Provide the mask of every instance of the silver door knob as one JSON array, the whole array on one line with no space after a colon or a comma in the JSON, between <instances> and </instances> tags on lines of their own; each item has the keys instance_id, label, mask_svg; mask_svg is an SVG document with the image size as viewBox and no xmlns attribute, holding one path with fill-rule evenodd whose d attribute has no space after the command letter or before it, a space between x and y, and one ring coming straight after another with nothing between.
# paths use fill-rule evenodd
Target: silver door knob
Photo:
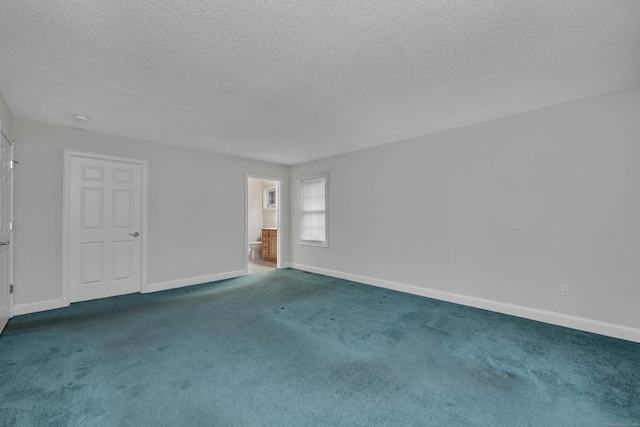
<instances>
[{"instance_id":1,"label":"silver door knob","mask_svg":"<svg viewBox=\"0 0 640 427\"><path fill-rule=\"evenodd\" d=\"M10 244L10 241L6 241L8 242L0 242L0 246L5 246Z\"/></svg>"},{"instance_id":2,"label":"silver door knob","mask_svg":"<svg viewBox=\"0 0 640 427\"><path fill-rule=\"evenodd\" d=\"M129 234L129 236L138 237L139 235L139 233L137 232L133 232L135 233Z\"/></svg>"}]
</instances>

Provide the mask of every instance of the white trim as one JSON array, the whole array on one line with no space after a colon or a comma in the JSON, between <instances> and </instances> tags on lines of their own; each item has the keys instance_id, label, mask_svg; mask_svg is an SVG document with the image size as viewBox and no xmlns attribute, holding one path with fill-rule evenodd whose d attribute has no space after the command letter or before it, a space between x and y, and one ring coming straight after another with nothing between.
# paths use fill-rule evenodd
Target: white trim
<instances>
[{"instance_id":1,"label":"white trim","mask_svg":"<svg viewBox=\"0 0 640 427\"><path fill-rule=\"evenodd\" d=\"M9 276L7 286L10 287L14 284L14 245L15 247L14 231L10 228L9 235L9 242L14 242L8 246L9 266ZM10 200L10 208L8 221L13 224L14 220L15 204L14 194L15 182L15 162L13 167L9 170L10 178L10 192L9 196ZM3 137L10 146L10 151L9 155L12 162L15 159L13 142L5 131L0 122L0 141ZM8 288L8 319L14 318L14 293L9 292ZM0 324L0 334L6 325L6 323Z\"/></svg>"},{"instance_id":2,"label":"white trim","mask_svg":"<svg viewBox=\"0 0 640 427\"><path fill-rule=\"evenodd\" d=\"M154 292L171 289L217 281L232 278L243 276L245 272L242 270L189 278L175 280L157 283L148 285L146 293ZM67 307L71 304L65 302L60 298L32 303L17 305L14 308L14 315L21 315Z\"/></svg>"},{"instance_id":3,"label":"white trim","mask_svg":"<svg viewBox=\"0 0 640 427\"><path fill-rule=\"evenodd\" d=\"M298 221L297 240L298 245L321 247L329 247L329 190L328 171L295 177L298 182L297 185L297 193L298 203L297 217ZM324 178L325 188L325 241L300 240L300 235L302 204L302 189L303 181L318 178Z\"/></svg>"},{"instance_id":4,"label":"white trim","mask_svg":"<svg viewBox=\"0 0 640 427\"><path fill-rule=\"evenodd\" d=\"M146 293L154 292L172 289L218 281L242 276L246 274L244 270L235 270L237 271L232 271L208 275L167 281L147 285Z\"/></svg>"},{"instance_id":5,"label":"white trim","mask_svg":"<svg viewBox=\"0 0 640 427\"><path fill-rule=\"evenodd\" d=\"M65 306L70 304L70 290L67 282L70 275L68 268L69 252L68 231L68 206L71 181L70 177L71 171L70 165L72 157L129 163L141 166L141 219L142 223L141 274L140 292L143 293L147 291L148 247L148 160L118 157L94 153L64 149L63 183L62 243L62 301Z\"/></svg>"},{"instance_id":6,"label":"white trim","mask_svg":"<svg viewBox=\"0 0 640 427\"><path fill-rule=\"evenodd\" d=\"M11 206L10 213L11 229L10 233L11 237L11 241L15 241L15 163L15 146L11 140L5 133L4 135L11 146L11 158L13 162L13 167L11 170L11 193L10 200ZM15 284L15 245L10 245L10 286L14 285L14 292L10 293L9 297L10 311L10 315L12 318L15 314L14 306Z\"/></svg>"},{"instance_id":7,"label":"white trim","mask_svg":"<svg viewBox=\"0 0 640 427\"><path fill-rule=\"evenodd\" d=\"M10 245L9 251L10 275L9 273L10 279L9 284L14 286L14 292L9 294L10 314L10 318L16 314L13 306L14 302L15 288L15 279L14 275L15 271L15 245ZM10 217L10 221L13 226L10 232L11 241L15 241L15 161L11 170L11 190L10 201L11 207L9 215ZM11 156L12 162L15 158L15 146L3 131L3 134L11 146Z\"/></svg>"},{"instance_id":8,"label":"white trim","mask_svg":"<svg viewBox=\"0 0 640 427\"><path fill-rule=\"evenodd\" d=\"M15 316L28 314L38 312L61 308L69 306L69 303L65 304L62 299L54 299L32 303L16 305L14 308L14 314Z\"/></svg>"},{"instance_id":9,"label":"white trim","mask_svg":"<svg viewBox=\"0 0 640 427\"><path fill-rule=\"evenodd\" d=\"M245 215L244 227L245 249L244 251L245 275L249 272L248 268L249 260L248 255L249 251L248 224L248 193L249 179L253 179L275 181L277 189L276 194L276 200L278 223L277 232L278 230L277 251L277 257L276 268L278 269L282 268L282 249L286 233L283 232L282 223L282 217L283 213L282 204L282 190L283 178L277 177L245 173L244 197Z\"/></svg>"},{"instance_id":10,"label":"white trim","mask_svg":"<svg viewBox=\"0 0 640 427\"><path fill-rule=\"evenodd\" d=\"M380 279L332 270L295 263L290 263L291 268L357 282L430 298L487 310L551 324L584 331L627 340L640 343L640 329L554 312L490 300L426 288Z\"/></svg>"},{"instance_id":11,"label":"white trim","mask_svg":"<svg viewBox=\"0 0 640 427\"><path fill-rule=\"evenodd\" d=\"M10 197L10 204L11 208L9 214L9 221L13 224L14 229L10 230L10 242L15 242L15 162L13 167L10 171L11 180ZM14 244L9 245L9 286L14 285L14 267L15 255ZM4 130L0 123L0 140L3 136L11 147L10 156L13 162L15 159L15 146L12 140ZM15 317L14 302L15 288L13 293L9 293L9 318Z\"/></svg>"}]
</instances>

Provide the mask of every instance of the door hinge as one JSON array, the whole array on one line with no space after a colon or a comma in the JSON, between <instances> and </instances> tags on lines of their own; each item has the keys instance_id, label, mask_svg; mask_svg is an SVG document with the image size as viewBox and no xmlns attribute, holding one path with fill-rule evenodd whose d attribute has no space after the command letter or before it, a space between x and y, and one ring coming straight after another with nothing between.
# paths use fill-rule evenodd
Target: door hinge
<instances>
[{"instance_id":1,"label":"door hinge","mask_svg":"<svg viewBox=\"0 0 640 427\"><path fill-rule=\"evenodd\" d=\"M12 283L9 288L9 292L11 295L14 291L14 286Z\"/></svg>"},{"instance_id":2,"label":"door hinge","mask_svg":"<svg viewBox=\"0 0 640 427\"><path fill-rule=\"evenodd\" d=\"M14 229L14 227L13 222L9 222L9 231L13 231Z\"/></svg>"},{"instance_id":3,"label":"door hinge","mask_svg":"<svg viewBox=\"0 0 640 427\"><path fill-rule=\"evenodd\" d=\"M14 169L15 165L18 164L19 164L19 162L14 160L10 160L9 170L10 169Z\"/></svg>"}]
</instances>

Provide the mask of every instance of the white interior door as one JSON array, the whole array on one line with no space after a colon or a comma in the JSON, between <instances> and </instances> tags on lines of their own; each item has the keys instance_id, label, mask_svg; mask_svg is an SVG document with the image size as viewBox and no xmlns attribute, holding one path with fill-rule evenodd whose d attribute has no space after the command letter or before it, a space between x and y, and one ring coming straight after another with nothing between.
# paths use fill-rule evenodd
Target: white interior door
<instances>
[{"instance_id":1,"label":"white interior door","mask_svg":"<svg viewBox=\"0 0 640 427\"><path fill-rule=\"evenodd\" d=\"M69 301L74 302L126 294L141 291L142 255L142 165L137 163L78 155L70 155L67 161L67 231Z\"/></svg>"},{"instance_id":2,"label":"white interior door","mask_svg":"<svg viewBox=\"0 0 640 427\"><path fill-rule=\"evenodd\" d=\"M1 332L10 317L10 287L12 263L11 256L10 243L12 234L10 225L12 213L12 171L11 167L12 155L12 147L9 141L2 134L1 138L0 155L0 330Z\"/></svg>"}]
</instances>

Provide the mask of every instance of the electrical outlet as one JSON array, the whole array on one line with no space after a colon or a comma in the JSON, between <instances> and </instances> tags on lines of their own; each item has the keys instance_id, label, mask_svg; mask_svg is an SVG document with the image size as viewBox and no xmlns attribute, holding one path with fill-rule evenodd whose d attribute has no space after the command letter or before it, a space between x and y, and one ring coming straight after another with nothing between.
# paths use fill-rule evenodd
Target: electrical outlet
<instances>
[{"instance_id":1,"label":"electrical outlet","mask_svg":"<svg viewBox=\"0 0 640 427\"><path fill-rule=\"evenodd\" d=\"M197 259L193 258L191 260L191 265L194 266L196 265L196 260Z\"/></svg>"},{"instance_id":2,"label":"electrical outlet","mask_svg":"<svg viewBox=\"0 0 640 427\"><path fill-rule=\"evenodd\" d=\"M560 287L560 294L564 296L568 296L569 294L569 285L567 284L561 284Z\"/></svg>"}]
</instances>

